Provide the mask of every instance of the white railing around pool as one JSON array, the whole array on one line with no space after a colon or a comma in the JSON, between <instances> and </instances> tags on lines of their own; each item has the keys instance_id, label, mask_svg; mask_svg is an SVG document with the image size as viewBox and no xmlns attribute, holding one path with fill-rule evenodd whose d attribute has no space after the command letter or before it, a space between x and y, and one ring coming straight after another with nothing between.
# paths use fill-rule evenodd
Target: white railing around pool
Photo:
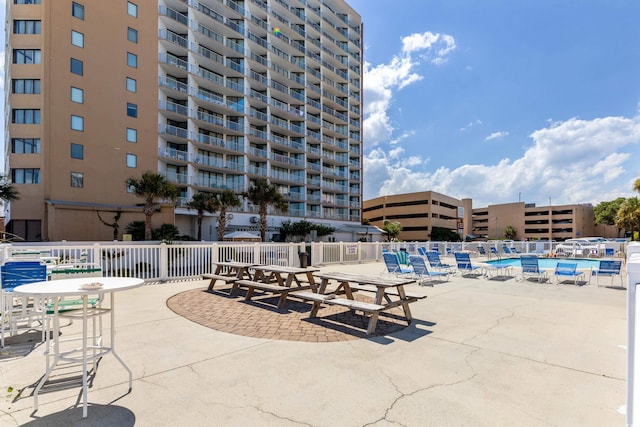
<instances>
[{"instance_id":1,"label":"white railing around pool","mask_svg":"<svg viewBox=\"0 0 640 427\"><path fill-rule=\"evenodd\" d=\"M497 242L337 242L299 243L215 242L175 242L171 244L142 242L35 242L31 243L9 243L0 245L0 263L11 258L38 258L57 263L91 263L100 265L106 276L134 276L149 280L165 281L173 279L195 278L212 272L212 261L232 259L236 261L299 266L301 262L301 253L306 253L307 264L316 266L340 263L374 262L381 261L382 250L405 250L410 254L418 255L418 247L439 251L443 256L458 251L465 251L478 256L478 246L482 245L489 253L489 247L493 246L502 251L502 246ZM553 249L547 242L512 242L520 253L535 253L541 255L548 253ZM623 250L619 243L611 242L616 245L616 252Z\"/></svg>"}]
</instances>

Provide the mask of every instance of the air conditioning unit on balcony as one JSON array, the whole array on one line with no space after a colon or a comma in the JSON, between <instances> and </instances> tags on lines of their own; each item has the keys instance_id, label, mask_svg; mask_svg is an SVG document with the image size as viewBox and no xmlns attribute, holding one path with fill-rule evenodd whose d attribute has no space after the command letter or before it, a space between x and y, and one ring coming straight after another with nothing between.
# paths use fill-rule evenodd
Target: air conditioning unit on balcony
<instances>
[{"instance_id":1,"label":"air conditioning unit on balcony","mask_svg":"<svg viewBox=\"0 0 640 427\"><path fill-rule=\"evenodd\" d=\"M255 224L257 224L259 221L259 217L255 216L251 216L253 217L250 217L250 223Z\"/></svg>"}]
</instances>

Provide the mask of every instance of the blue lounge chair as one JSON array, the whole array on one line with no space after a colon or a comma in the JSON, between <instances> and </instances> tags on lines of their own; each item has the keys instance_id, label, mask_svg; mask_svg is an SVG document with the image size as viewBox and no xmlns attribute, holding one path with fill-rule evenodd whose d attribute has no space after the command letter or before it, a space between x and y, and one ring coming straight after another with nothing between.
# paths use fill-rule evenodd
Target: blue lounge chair
<instances>
[{"instance_id":1,"label":"blue lounge chair","mask_svg":"<svg viewBox=\"0 0 640 427\"><path fill-rule=\"evenodd\" d=\"M400 263L396 254L391 252L383 252L383 259L385 263L386 269L386 273L397 275L410 274L414 272L411 269L406 267L402 267Z\"/></svg>"},{"instance_id":2,"label":"blue lounge chair","mask_svg":"<svg viewBox=\"0 0 640 427\"><path fill-rule=\"evenodd\" d=\"M610 285L613 285L614 276L618 276L620 279L620 286L623 287L623 278L621 272L622 261L614 260L601 260L597 269L592 268L590 274L589 281L589 285L591 282L591 278L596 275L596 283L599 287L599 277L605 276L606 277L611 277Z\"/></svg>"},{"instance_id":3,"label":"blue lounge chair","mask_svg":"<svg viewBox=\"0 0 640 427\"><path fill-rule=\"evenodd\" d=\"M513 257L518 255L514 250L510 248L506 245L503 245L502 250L505 256Z\"/></svg>"},{"instance_id":4,"label":"blue lounge chair","mask_svg":"<svg viewBox=\"0 0 640 427\"><path fill-rule=\"evenodd\" d=\"M527 276L534 277L539 281L537 282L542 282L548 279L547 275L547 271L539 268L538 256L528 256L524 255L520 257L522 273L521 281L526 280Z\"/></svg>"},{"instance_id":5,"label":"blue lounge chair","mask_svg":"<svg viewBox=\"0 0 640 427\"><path fill-rule=\"evenodd\" d=\"M24 298L20 298L21 302L18 306L14 304L14 297L13 290L18 286L34 282L43 281L47 280L47 275L46 266L38 261L9 261L0 267L0 284L1 288L0 299L1 312L2 316L0 330L0 347L4 348L5 344L5 331L8 326L11 336L18 329L18 322L25 322L27 327L31 328L31 325L37 323L41 326L44 322L43 314L38 303L34 301L33 307L28 306L27 302ZM42 337L44 341L44 329L42 329Z\"/></svg>"},{"instance_id":6,"label":"blue lounge chair","mask_svg":"<svg viewBox=\"0 0 640 427\"><path fill-rule=\"evenodd\" d=\"M486 274L484 267L472 264L469 254L460 252L455 252L454 255L456 262L458 271L463 275L468 274L476 276Z\"/></svg>"},{"instance_id":7,"label":"blue lounge chair","mask_svg":"<svg viewBox=\"0 0 640 427\"><path fill-rule=\"evenodd\" d=\"M498 251L495 247L491 246L490 249L491 254L495 256L496 258L500 259L501 257L500 253Z\"/></svg>"},{"instance_id":8,"label":"blue lounge chair","mask_svg":"<svg viewBox=\"0 0 640 427\"><path fill-rule=\"evenodd\" d=\"M419 284L422 285L427 282L433 286L433 279L438 278L448 280L449 272L439 271L429 271L425 263L423 258L421 256L411 255L409 258L410 264L413 270L414 277L417 279Z\"/></svg>"},{"instance_id":9,"label":"blue lounge chair","mask_svg":"<svg viewBox=\"0 0 640 427\"><path fill-rule=\"evenodd\" d=\"M564 278L573 278L575 286L576 284L577 286L579 277L583 276L583 271L576 271L577 263L565 262L558 262L555 269L554 274L555 280L556 278L556 283L560 283L561 279L564 280Z\"/></svg>"},{"instance_id":10,"label":"blue lounge chair","mask_svg":"<svg viewBox=\"0 0 640 427\"><path fill-rule=\"evenodd\" d=\"M491 254L487 253L484 247L480 245L477 248L479 254L485 256L490 257Z\"/></svg>"},{"instance_id":11,"label":"blue lounge chair","mask_svg":"<svg viewBox=\"0 0 640 427\"><path fill-rule=\"evenodd\" d=\"M438 251L426 251L426 257L431 267L432 268L439 271L445 271L448 273L450 273L454 267L449 264L442 264Z\"/></svg>"}]
</instances>

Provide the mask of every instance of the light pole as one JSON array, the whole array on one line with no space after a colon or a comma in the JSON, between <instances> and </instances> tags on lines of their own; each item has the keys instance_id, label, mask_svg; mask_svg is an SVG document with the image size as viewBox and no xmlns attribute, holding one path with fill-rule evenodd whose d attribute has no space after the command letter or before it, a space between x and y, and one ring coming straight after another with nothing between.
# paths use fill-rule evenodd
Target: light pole
<instances>
[{"instance_id":1,"label":"light pole","mask_svg":"<svg viewBox=\"0 0 640 427\"><path fill-rule=\"evenodd\" d=\"M553 235L553 229L552 214L551 197L549 197L549 241L551 246L551 243Z\"/></svg>"},{"instance_id":2,"label":"light pole","mask_svg":"<svg viewBox=\"0 0 640 427\"><path fill-rule=\"evenodd\" d=\"M495 239L498 240L499 240L498 229L498 217L496 217L495 220L495 237L496 235Z\"/></svg>"}]
</instances>

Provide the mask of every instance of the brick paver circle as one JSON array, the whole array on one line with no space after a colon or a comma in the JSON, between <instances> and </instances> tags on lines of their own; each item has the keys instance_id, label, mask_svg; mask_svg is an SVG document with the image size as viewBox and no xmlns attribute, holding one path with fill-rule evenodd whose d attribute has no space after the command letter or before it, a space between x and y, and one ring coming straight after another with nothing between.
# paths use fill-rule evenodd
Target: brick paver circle
<instances>
[{"instance_id":1,"label":"brick paver circle","mask_svg":"<svg viewBox=\"0 0 640 427\"><path fill-rule=\"evenodd\" d=\"M278 297L271 294L258 295L257 291L251 301L245 301L243 291L236 296L230 296L227 289L222 288L209 291L205 288L186 291L175 295L167 299L167 306L176 313L194 322L219 331L245 336L279 340L314 342L331 342L353 340L367 337L366 328L368 319L360 314L355 314L343 307L322 305L316 318L308 318L312 304L289 297L284 309L277 310ZM395 308L380 314L374 336L387 334L401 330L407 326L401 308ZM354 298L371 302L371 299L356 293Z\"/></svg>"}]
</instances>

